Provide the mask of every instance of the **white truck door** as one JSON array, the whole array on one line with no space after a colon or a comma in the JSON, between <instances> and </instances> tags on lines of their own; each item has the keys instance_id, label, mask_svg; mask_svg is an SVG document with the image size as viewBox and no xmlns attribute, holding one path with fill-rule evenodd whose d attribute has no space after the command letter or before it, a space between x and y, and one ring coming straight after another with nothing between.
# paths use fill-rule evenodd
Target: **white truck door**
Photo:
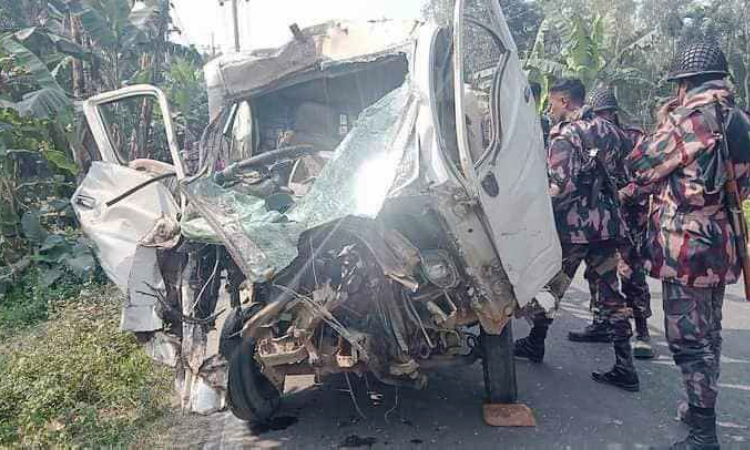
<instances>
[{"instance_id":1,"label":"white truck door","mask_svg":"<svg viewBox=\"0 0 750 450\"><path fill-rule=\"evenodd\" d=\"M157 247L167 248L177 240L160 241L154 240L155 230L178 230L177 222L180 209L174 195L175 189L169 189L166 184L185 177L185 173L178 149L166 97L158 88L148 85L140 85L98 95L84 102L83 109L100 161L94 161L81 184L73 195L72 204L84 232L95 244L97 255L106 274L129 298L123 309L121 327L124 331L143 332L159 330L164 325L157 312L158 305L155 298L147 294L151 288L164 289L164 283L157 260ZM150 116L158 119L149 131L153 139L133 139L139 131L143 100L156 102ZM135 146L133 142L143 142L147 144Z\"/></svg>"},{"instance_id":2,"label":"white truck door","mask_svg":"<svg viewBox=\"0 0 750 450\"><path fill-rule=\"evenodd\" d=\"M461 166L485 214L492 236L520 306L525 305L560 269L562 256L548 192L547 168L540 122L526 77L518 57L517 50L498 2L491 0L457 0L454 18L454 72L456 100L456 122Z\"/></svg>"}]
</instances>

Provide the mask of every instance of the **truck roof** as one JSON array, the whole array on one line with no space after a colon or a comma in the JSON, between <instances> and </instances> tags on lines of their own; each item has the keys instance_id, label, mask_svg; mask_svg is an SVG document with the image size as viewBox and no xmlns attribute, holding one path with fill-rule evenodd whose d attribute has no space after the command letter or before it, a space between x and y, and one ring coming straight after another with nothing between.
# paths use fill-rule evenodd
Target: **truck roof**
<instances>
[{"instance_id":1,"label":"truck roof","mask_svg":"<svg viewBox=\"0 0 750 450\"><path fill-rule=\"evenodd\" d=\"M300 30L294 28L290 41L278 48L264 49L223 55L207 63L204 69L209 96L209 102L212 116L228 104L240 99L254 96L277 89L286 83L293 84L299 81L298 76L313 78L323 76L323 72L336 65L368 62L408 52L415 39L421 22L413 20L379 20L362 22L344 21L331 21Z\"/></svg>"}]
</instances>

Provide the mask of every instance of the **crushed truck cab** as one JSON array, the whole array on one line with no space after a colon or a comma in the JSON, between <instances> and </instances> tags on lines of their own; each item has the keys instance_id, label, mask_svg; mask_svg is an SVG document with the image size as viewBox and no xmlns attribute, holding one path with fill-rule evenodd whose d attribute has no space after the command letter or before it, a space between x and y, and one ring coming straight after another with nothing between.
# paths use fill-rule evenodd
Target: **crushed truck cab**
<instances>
[{"instance_id":1,"label":"crushed truck cab","mask_svg":"<svg viewBox=\"0 0 750 450\"><path fill-rule=\"evenodd\" d=\"M135 86L94 97L83 106L99 154L72 200L84 230L95 243L105 271L127 296L121 328L138 333L154 357L178 367L185 408L206 412L228 405L239 418L251 421L265 420L277 410L286 376L299 374L370 373L383 383L418 388L426 386L429 371L482 360L489 400L511 404L517 397L510 320L561 267L561 254L547 189L546 163L538 114L508 28L497 1L458 1L452 26L410 21L332 22L296 31L290 42L279 48L221 57L205 66L211 119L196 152L178 149L168 104L157 87ZM167 145L158 158L132 158L135 149L124 155L105 126L105 105L140 96L155 98L161 112Z\"/></svg>"}]
</instances>

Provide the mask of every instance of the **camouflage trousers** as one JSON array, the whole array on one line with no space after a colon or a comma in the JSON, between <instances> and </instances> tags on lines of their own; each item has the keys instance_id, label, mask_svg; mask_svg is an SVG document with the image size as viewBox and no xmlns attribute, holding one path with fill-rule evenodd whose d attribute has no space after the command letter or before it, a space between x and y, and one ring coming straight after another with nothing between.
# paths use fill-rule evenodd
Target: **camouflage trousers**
<instances>
[{"instance_id":1,"label":"camouflage trousers","mask_svg":"<svg viewBox=\"0 0 750 450\"><path fill-rule=\"evenodd\" d=\"M618 267L618 274L620 278L622 293L625 297L627 304L632 310L634 318L648 318L652 316L650 291L647 281L647 273L642 255L637 246L626 243L619 247L620 260ZM598 284L596 280L596 272L587 266L584 276L588 283L591 297L591 308L593 312L595 321L601 321L602 319L597 299L598 295Z\"/></svg>"},{"instance_id":2,"label":"camouflage trousers","mask_svg":"<svg viewBox=\"0 0 750 450\"><path fill-rule=\"evenodd\" d=\"M663 305L665 316L665 324L666 338L675 362L681 370L690 405L705 408L714 408L717 399L722 341L721 333L722 310L724 294L724 285L711 288L691 287L663 282Z\"/></svg>"},{"instance_id":3,"label":"camouflage trousers","mask_svg":"<svg viewBox=\"0 0 750 450\"><path fill-rule=\"evenodd\" d=\"M617 242L613 240L586 244L574 244L562 243L563 269L548 284L547 289L555 298L559 302L569 287L580 265L585 262L588 269L592 271L597 290L598 304L602 318L609 321L612 327L615 341L627 341L632 335L632 328L629 320L632 315L632 309L628 307L624 296L619 292L618 265L619 259ZM532 308L531 316L533 320L549 318L549 314L540 309L536 309Z\"/></svg>"}]
</instances>

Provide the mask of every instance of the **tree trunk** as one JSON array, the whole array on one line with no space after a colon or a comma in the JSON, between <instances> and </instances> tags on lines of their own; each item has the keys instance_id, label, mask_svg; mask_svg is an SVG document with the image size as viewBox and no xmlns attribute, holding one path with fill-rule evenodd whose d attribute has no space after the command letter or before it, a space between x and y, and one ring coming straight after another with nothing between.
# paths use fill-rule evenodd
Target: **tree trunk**
<instances>
[{"instance_id":1,"label":"tree trunk","mask_svg":"<svg viewBox=\"0 0 750 450\"><path fill-rule=\"evenodd\" d=\"M169 10L169 0L164 0L162 4L159 16L158 30L153 40L153 52L150 54L144 53L141 62L141 70L145 70L150 67L151 71L150 80L151 84L158 85L161 81L161 75L164 58L164 44L166 39L170 21ZM152 159L162 155L154 155L154 148L146 149L146 147L150 141L152 133L153 101L149 99L144 99L141 108L141 120L139 126L138 140L143 156Z\"/></svg>"},{"instance_id":2,"label":"tree trunk","mask_svg":"<svg viewBox=\"0 0 750 450\"><path fill-rule=\"evenodd\" d=\"M151 98L143 98L141 106L140 121L139 121L135 138L132 142L131 155L131 159L142 158L146 158L153 159L152 149L147 150L150 134L153 109L153 104ZM143 53L141 59L141 70L147 70L152 65L156 63L149 53ZM151 80L153 84L153 74Z\"/></svg>"},{"instance_id":3,"label":"tree trunk","mask_svg":"<svg viewBox=\"0 0 750 450\"><path fill-rule=\"evenodd\" d=\"M83 66L83 61L77 58L73 58L72 67L72 78L73 96L78 99L83 98L85 90L85 82ZM82 45L83 43L80 22L73 14L70 14L70 27L72 40L77 44Z\"/></svg>"}]
</instances>

